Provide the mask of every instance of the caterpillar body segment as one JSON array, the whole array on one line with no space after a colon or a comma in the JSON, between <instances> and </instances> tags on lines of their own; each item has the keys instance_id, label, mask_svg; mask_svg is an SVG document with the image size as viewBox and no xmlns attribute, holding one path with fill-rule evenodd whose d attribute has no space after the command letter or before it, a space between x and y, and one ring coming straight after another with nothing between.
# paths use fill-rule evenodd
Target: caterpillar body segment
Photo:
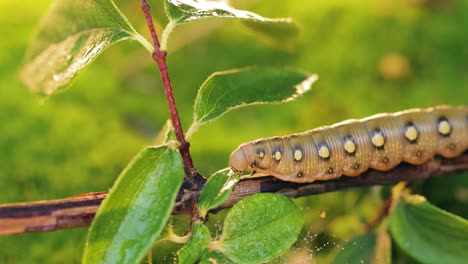
<instances>
[{"instance_id":1,"label":"caterpillar body segment","mask_svg":"<svg viewBox=\"0 0 468 264\"><path fill-rule=\"evenodd\" d=\"M315 180L327 180L334 179L342 175L356 176L371 168L383 171L390 170L400 163L421 164L431 159L437 154L447 158L456 157L468 149L468 106L438 106L433 108L421 109L413 109L390 114L380 114L359 120L349 120L330 126L321 127L301 133L280 137L265 138L242 144L230 155L230 166L234 171L245 172L254 172L259 175L271 175L285 181L298 182L311 182Z\"/></svg>"}]
</instances>

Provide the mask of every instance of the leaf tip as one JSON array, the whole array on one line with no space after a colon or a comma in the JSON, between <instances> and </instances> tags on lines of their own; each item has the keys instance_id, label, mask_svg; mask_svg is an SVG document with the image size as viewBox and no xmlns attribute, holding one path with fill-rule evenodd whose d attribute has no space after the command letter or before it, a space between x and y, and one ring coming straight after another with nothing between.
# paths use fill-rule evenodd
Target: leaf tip
<instances>
[{"instance_id":1,"label":"leaf tip","mask_svg":"<svg viewBox=\"0 0 468 264\"><path fill-rule=\"evenodd\" d=\"M307 92L311 88L313 83L315 83L318 79L318 75L316 74L312 74L303 81L295 86L297 91L297 95L301 95Z\"/></svg>"}]
</instances>

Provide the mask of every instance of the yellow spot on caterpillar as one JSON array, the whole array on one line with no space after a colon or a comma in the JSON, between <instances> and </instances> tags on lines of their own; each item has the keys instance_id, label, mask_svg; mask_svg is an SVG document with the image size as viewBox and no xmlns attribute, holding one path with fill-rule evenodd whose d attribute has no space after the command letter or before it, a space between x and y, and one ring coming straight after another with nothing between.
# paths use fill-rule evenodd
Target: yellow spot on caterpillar
<instances>
[{"instance_id":1,"label":"yellow spot on caterpillar","mask_svg":"<svg viewBox=\"0 0 468 264\"><path fill-rule=\"evenodd\" d=\"M409 141L413 141L417 139L418 135L418 133L417 129L413 126L408 126L405 132L405 136Z\"/></svg>"},{"instance_id":2,"label":"yellow spot on caterpillar","mask_svg":"<svg viewBox=\"0 0 468 264\"><path fill-rule=\"evenodd\" d=\"M266 155L265 154L262 150L261 152L259 152L258 156L260 157L258 158L262 158Z\"/></svg>"},{"instance_id":3,"label":"yellow spot on caterpillar","mask_svg":"<svg viewBox=\"0 0 468 264\"><path fill-rule=\"evenodd\" d=\"M303 173L301 172L300 171L297 175L298 179L299 178L303 177Z\"/></svg>"},{"instance_id":4,"label":"yellow spot on caterpillar","mask_svg":"<svg viewBox=\"0 0 468 264\"><path fill-rule=\"evenodd\" d=\"M454 150L456 147L456 145L452 143L452 144L449 145L449 149L452 150Z\"/></svg>"},{"instance_id":5,"label":"yellow spot on caterpillar","mask_svg":"<svg viewBox=\"0 0 468 264\"><path fill-rule=\"evenodd\" d=\"M301 150L300 149L296 149L298 150L295 150L294 154L294 158L297 162L298 161L302 160L303 156L303 154Z\"/></svg>"},{"instance_id":6,"label":"yellow spot on caterpillar","mask_svg":"<svg viewBox=\"0 0 468 264\"><path fill-rule=\"evenodd\" d=\"M451 133L451 127L448 121L447 120L443 120L439 122L438 127L438 132L443 135L447 135Z\"/></svg>"},{"instance_id":7,"label":"yellow spot on caterpillar","mask_svg":"<svg viewBox=\"0 0 468 264\"><path fill-rule=\"evenodd\" d=\"M355 152L356 148L355 143L353 141L349 140L347 140L344 145L344 148L347 153L351 154Z\"/></svg>"},{"instance_id":8,"label":"yellow spot on caterpillar","mask_svg":"<svg viewBox=\"0 0 468 264\"><path fill-rule=\"evenodd\" d=\"M371 140L373 145L377 147L381 147L383 146L385 142L384 137L381 133L375 133L372 137L372 139Z\"/></svg>"},{"instance_id":9,"label":"yellow spot on caterpillar","mask_svg":"<svg viewBox=\"0 0 468 264\"><path fill-rule=\"evenodd\" d=\"M282 156L280 151L276 151L274 155L274 159L278 161L280 160Z\"/></svg>"},{"instance_id":10,"label":"yellow spot on caterpillar","mask_svg":"<svg viewBox=\"0 0 468 264\"><path fill-rule=\"evenodd\" d=\"M324 159L329 158L330 154L330 152L327 146L321 146L318 152L319 156Z\"/></svg>"}]
</instances>

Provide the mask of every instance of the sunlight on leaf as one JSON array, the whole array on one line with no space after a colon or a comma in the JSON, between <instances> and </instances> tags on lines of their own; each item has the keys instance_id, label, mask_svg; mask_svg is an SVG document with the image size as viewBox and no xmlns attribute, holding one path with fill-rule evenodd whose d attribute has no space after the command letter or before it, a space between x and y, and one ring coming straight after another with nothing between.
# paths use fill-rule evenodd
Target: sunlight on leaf
<instances>
[{"instance_id":1,"label":"sunlight on leaf","mask_svg":"<svg viewBox=\"0 0 468 264\"><path fill-rule=\"evenodd\" d=\"M303 94L310 90L312 84L319 78L316 74L312 75L298 71L289 69L268 67L250 67L214 73L204 82L198 92L194 106L194 120L187 133L187 138L190 138L199 127L220 117L231 110L241 107L257 104L280 103L292 101L298 98Z\"/></svg>"},{"instance_id":2,"label":"sunlight on leaf","mask_svg":"<svg viewBox=\"0 0 468 264\"><path fill-rule=\"evenodd\" d=\"M172 211L177 193L182 183L184 175L182 161L178 152L166 146L147 148L138 154L121 174L100 207L89 231L82 263L138 263L149 249L161 232L166 224Z\"/></svg>"},{"instance_id":3,"label":"sunlight on leaf","mask_svg":"<svg viewBox=\"0 0 468 264\"><path fill-rule=\"evenodd\" d=\"M438 208L429 203L425 198L421 196L404 193L396 202L390 217L390 230L394 239L403 250L408 254L423 263L465 263L468 258L468 220Z\"/></svg>"},{"instance_id":4,"label":"sunlight on leaf","mask_svg":"<svg viewBox=\"0 0 468 264\"><path fill-rule=\"evenodd\" d=\"M129 22L117 8L111 0L85 0L81 1L63 0L57 0L44 16L26 54L23 68L21 72L21 79L33 92L45 95L50 95L67 87L76 75L87 66L108 47L120 41L131 39L138 41L148 49L152 50L151 45L140 35L135 31Z\"/></svg>"},{"instance_id":5,"label":"sunlight on leaf","mask_svg":"<svg viewBox=\"0 0 468 264\"><path fill-rule=\"evenodd\" d=\"M178 24L187 23L195 20L213 18L227 18L263 21L270 21L271 19L263 17L255 13L243 10L239 10L231 7L224 1L191 0L166 0L166 11L170 19L177 21Z\"/></svg>"},{"instance_id":6,"label":"sunlight on leaf","mask_svg":"<svg viewBox=\"0 0 468 264\"><path fill-rule=\"evenodd\" d=\"M170 20L168 25L163 34L161 44L162 49L165 50L168 37L170 33L176 25L193 22L205 19L221 18L222 19L234 19L246 22L246 26L253 30L273 39L278 43L289 44L285 42L294 40L297 36L299 32L297 25L289 18L281 18L273 19L263 17L255 13L248 11L236 9L230 6L224 1L189 0L165 0L165 7L166 13Z\"/></svg>"},{"instance_id":7,"label":"sunlight on leaf","mask_svg":"<svg viewBox=\"0 0 468 264\"><path fill-rule=\"evenodd\" d=\"M297 207L291 200L284 196L277 194L263 193L248 197L237 203L228 213L224 221L224 228L220 241L212 242L211 249L218 250L235 262L240 263L260 263L268 261L280 255L290 247L295 241L302 227L304 216L302 210Z\"/></svg>"}]
</instances>

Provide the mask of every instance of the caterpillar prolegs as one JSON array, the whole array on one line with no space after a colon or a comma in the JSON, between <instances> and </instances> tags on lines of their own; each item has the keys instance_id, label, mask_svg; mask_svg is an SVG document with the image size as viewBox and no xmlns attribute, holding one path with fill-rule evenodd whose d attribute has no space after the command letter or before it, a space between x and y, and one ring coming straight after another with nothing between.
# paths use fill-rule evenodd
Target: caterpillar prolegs
<instances>
[{"instance_id":1,"label":"caterpillar prolegs","mask_svg":"<svg viewBox=\"0 0 468 264\"><path fill-rule=\"evenodd\" d=\"M413 164L421 164L431 159L437 154L447 158L457 157L468 148L468 106L438 106L433 108L421 109L412 109L391 114L383 113L359 120L349 120L330 126L321 127L301 133L280 137L265 138L242 144L231 154L229 163L232 170L239 172L254 172L260 175L271 175L284 181L297 182L311 182L315 180L327 180L336 178L342 175L356 176L371 168L383 171L389 170L402 162Z\"/></svg>"}]
</instances>

